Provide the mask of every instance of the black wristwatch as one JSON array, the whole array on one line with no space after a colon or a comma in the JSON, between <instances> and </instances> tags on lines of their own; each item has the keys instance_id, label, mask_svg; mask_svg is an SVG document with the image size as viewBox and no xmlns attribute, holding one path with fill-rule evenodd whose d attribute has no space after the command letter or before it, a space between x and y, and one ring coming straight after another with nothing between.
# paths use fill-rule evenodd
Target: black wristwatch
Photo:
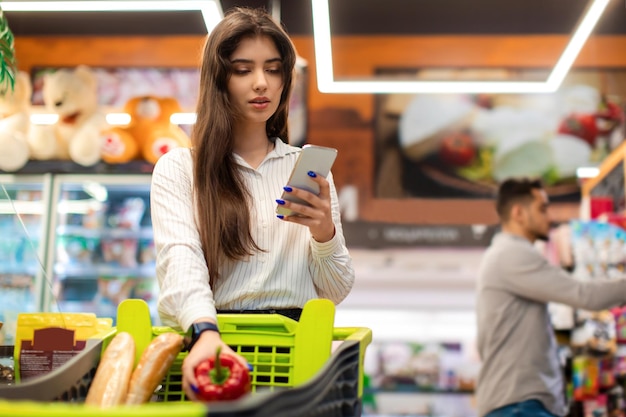
<instances>
[{"instance_id":1,"label":"black wristwatch","mask_svg":"<svg viewBox=\"0 0 626 417\"><path fill-rule=\"evenodd\" d=\"M190 351L199 338L202 333L206 331L214 331L219 333L219 328L215 323L209 322L199 322L191 325L187 332L185 339L185 350Z\"/></svg>"}]
</instances>

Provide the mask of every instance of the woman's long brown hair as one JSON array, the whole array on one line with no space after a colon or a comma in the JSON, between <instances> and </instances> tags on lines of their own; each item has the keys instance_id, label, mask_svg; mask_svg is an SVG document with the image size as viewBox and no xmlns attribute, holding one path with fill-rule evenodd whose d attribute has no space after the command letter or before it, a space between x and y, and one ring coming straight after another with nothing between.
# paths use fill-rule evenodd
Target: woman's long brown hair
<instances>
[{"instance_id":1,"label":"woman's long brown hair","mask_svg":"<svg viewBox=\"0 0 626 417\"><path fill-rule=\"evenodd\" d=\"M296 56L295 49L286 32L262 9L236 8L225 16L210 34L205 44L201 69L199 95L197 107L197 120L192 133L194 172L194 186L199 234L210 277L212 287L219 277L219 266L226 260L241 260L260 249L253 240L250 229L250 197L233 156L234 143L233 130L236 115L229 100L227 86L233 70L229 60L243 38L265 36L273 40L281 56L283 89L277 110L266 123L267 139L278 137L288 142L288 105L291 92Z\"/></svg>"}]
</instances>

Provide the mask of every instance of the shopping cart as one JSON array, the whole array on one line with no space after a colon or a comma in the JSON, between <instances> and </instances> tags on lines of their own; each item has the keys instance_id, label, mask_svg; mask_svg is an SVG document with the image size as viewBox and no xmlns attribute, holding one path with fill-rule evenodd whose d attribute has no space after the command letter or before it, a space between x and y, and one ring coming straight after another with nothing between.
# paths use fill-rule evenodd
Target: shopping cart
<instances>
[{"instance_id":1,"label":"shopping cart","mask_svg":"<svg viewBox=\"0 0 626 417\"><path fill-rule=\"evenodd\" d=\"M361 415L362 369L365 350L373 338L369 328L334 328L334 304L327 300L311 300L305 306L299 322L279 315L233 314L217 315L222 339L251 364L252 393L237 401L203 404L186 400L181 383L181 365L186 353L179 355L153 397L154 402L138 407L118 407L103 410L81 404L85 398L103 351L118 331L127 331L133 335L137 349L137 358L154 337L163 332L172 332L172 328L152 326L147 305L142 300L126 300L119 306L117 327L97 339L90 339L82 352L61 367L46 375L11 386L0 387L0 416L70 417L89 416L141 417L145 416L192 417L208 416L213 417L352 417ZM342 341L332 352L333 341Z\"/></svg>"}]
</instances>

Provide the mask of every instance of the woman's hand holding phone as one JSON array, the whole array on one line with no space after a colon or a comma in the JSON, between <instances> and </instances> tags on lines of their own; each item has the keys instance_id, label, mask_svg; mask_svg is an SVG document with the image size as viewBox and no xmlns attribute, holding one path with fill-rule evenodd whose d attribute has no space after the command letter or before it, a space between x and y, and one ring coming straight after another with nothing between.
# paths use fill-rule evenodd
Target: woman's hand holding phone
<instances>
[{"instance_id":1,"label":"woman's hand holding phone","mask_svg":"<svg viewBox=\"0 0 626 417\"><path fill-rule=\"evenodd\" d=\"M276 210L278 217L282 220L300 224L309 227L313 238L319 242L327 242L334 236L335 228L332 217L330 190L330 185L326 179L337 156L337 149L307 144L303 148L293 169L288 182L280 199L276 200L278 205Z\"/></svg>"},{"instance_id":2,"label":"woman's hand holding phone","mask_svg":"<svg viewBox=\"0 0 626 417\"><path fill-rule=\"evenodd\" d=\"M308 174L312 181L318 184L320 192L319 195L313 193L305 190L289 186L284 187L285 193L305 202L307 204L302 204L285 199L277 200L278 204L290 210L292 214L287 216L279 215L282 220L300 224L308 227L314 239L319 242L327 242L334 236L335 228L332 217L330 193L330 187L328 181L323 176L311 171Z\"/></svg>"}]
</instances>

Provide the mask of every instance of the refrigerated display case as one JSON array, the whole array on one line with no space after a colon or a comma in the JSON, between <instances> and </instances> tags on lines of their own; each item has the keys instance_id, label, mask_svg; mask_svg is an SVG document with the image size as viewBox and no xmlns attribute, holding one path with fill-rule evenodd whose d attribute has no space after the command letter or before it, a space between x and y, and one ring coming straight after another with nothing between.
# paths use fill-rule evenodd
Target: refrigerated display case
<instances>
[{"instance_id":1,"label":"refrigerated display case","mask_svg":"<svg viewBox=\"0 0 626 417\"><path fill-rule=\"evenodd\" d=\"M61 174L53 177L52 185L50 226L48 230L47 261L46 269L51 272L52 289L44 301L43 310L48 311L73 312L92 312L101 317L115 317L118 304L126 298L140 298L148 301L154 323L159 321L156 311L157 283L155 276L155 254L150 213L150 174L116 175L83 175Z\"/></svg>"},{"instance_id":2,"label":"refrigerated display case","mask_svg":"<svg viewBox=\"0 0 626 417\"><path fill-rule=\"evenodd\" d=\"M14 342L15 328L18 313L39 311L43 295L49 282L44 269L45 259L45 241L49 218L49 205L51 185L51 175L23 175L1 174L0 179L0 320L3 324L0 334L0 345L10 345Z\"/></svg>"}]
</instances>

